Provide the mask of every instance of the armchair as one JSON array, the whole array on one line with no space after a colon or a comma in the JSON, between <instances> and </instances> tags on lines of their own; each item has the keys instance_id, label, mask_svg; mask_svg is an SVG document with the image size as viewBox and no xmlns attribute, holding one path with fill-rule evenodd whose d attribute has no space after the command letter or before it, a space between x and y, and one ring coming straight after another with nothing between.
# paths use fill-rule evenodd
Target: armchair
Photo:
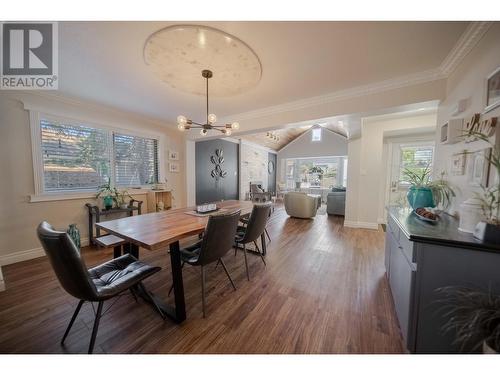
<instances>
[{"instance_id":1,"label":"armchair","mask_svg":"<svg viewBox=\"0 0 500 375\"><path fill-rule=\"evenodd\" d=\"M304 193L300 192L287 192L284 197L285 209L288 215L292 217L301 218L312 218L316 216L318 206L316 197L310 196Z\"/></svg>"}]
</instances>

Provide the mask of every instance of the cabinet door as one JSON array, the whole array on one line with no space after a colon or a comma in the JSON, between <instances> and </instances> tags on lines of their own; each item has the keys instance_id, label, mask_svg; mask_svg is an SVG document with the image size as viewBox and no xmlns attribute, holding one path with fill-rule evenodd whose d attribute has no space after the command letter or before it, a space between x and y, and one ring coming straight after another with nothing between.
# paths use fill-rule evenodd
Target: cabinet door
<instances>
[{"instance_id":1,"label":"cabinet door","mask_svg":"<svg viewBox=\"0 0 500 375\"><path fill-rule=\"evenodd\" d=\"M413 352L413 344L409 342L409 338L414 336L410 334L409 330L411 326L410 321L411 304L413 299L415 272L412 266L408 261L403 252L402 248L395 242L391 241L390 268L390 273L389 280L397 316L402 334L406 345L409 350Z\"/></svg>"},{"instance_id":2,"label":"cabinet door","mask_svg":"<svg viewBox=\"0 0 500 375\"><path fill-rule=\"evenodd\" d=\"M386 233L385 244L385 258L384 260L386 273L388 278L389 278L390 272L390 264L391 246L395 241L390 231L388 229Z\"/></svg>"}]
</instances>

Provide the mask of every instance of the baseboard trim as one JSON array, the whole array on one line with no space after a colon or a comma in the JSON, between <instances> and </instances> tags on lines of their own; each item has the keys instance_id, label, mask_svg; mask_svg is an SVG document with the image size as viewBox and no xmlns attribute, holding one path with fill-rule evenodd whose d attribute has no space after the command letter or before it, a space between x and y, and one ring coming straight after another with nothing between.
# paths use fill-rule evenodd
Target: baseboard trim
<instances>
[{"instance_id":1,"label":"baseboard trim","mask_svg":"<svg viewBox=\"0 0 500 375\"><path fill-rule=\"evenodd\" d=\"M31 249L18 251L13 253L0 256L0 266L3 266L20 262L37 258L45 256L45 253L42 247L41 247ZM81 238L81 246L88 246L89 242L88 238Z\"/></svg>"},{"instance_id":2,"label":"baseboard trim","mask_svg":"<svg viewBox=\"0 0 500 375\"><path fill-rule=\"evenodd\" d=\"M355 228L366 229L370 229L377 230L378 228L378 223L365 222L353 221L346 221L345 219L344 224L345 227Z\"/></svg>"}]
</instances>

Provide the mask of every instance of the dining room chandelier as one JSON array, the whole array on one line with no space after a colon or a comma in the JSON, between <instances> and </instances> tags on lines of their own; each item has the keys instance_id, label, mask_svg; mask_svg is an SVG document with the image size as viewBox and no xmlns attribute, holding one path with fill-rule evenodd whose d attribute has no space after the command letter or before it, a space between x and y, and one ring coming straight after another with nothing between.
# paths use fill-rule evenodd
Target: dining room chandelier
<instances>
[{"instance_id":1,"label":"dining room chandelier","mask_svg":"<svg viewBox=\"0 0 500 375\"><path fill-rule=\"evenodd\" d=\"M179 115L177 118L178 128L181 132L182 131L193 129L201 129L199 133L203 136L207 136L209 130L216 130L228 136L231 135L232 131L239 129L239 122L233 122L229 124L221 125L214 125L217 120L216 114L209 114L209 102L208 83L209 79L213 77L213 72L206 69L202 70L202 71L202 75L206 80L206 119L205 123L199 123L192 120L183 115Z\"/></svg>"}]
</instances>

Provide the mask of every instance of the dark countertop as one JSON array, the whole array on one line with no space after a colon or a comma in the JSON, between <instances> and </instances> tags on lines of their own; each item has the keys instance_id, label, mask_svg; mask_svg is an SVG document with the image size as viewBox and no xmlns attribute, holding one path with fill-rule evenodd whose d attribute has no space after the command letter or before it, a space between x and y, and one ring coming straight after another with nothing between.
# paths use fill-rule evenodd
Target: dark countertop
<instances>
[{"instance_id":1,"label":"dark countertop","mask_svg":"<svg viewBox=\"0 0 500 375\"><path fill-rule=\"evenodd\" d=\"M428 243L440 245L467 247L475 250L500 252L500 244L488 243L481 242L475 239L472 234L465 233L458 230L459 220L446 214L441 214L438 223L432 223L426 222L417 218L410 208L404 208L391 206L387 208L389 214L395 221L407 238L412 241Z\"/></svg>"}]
</instances>

